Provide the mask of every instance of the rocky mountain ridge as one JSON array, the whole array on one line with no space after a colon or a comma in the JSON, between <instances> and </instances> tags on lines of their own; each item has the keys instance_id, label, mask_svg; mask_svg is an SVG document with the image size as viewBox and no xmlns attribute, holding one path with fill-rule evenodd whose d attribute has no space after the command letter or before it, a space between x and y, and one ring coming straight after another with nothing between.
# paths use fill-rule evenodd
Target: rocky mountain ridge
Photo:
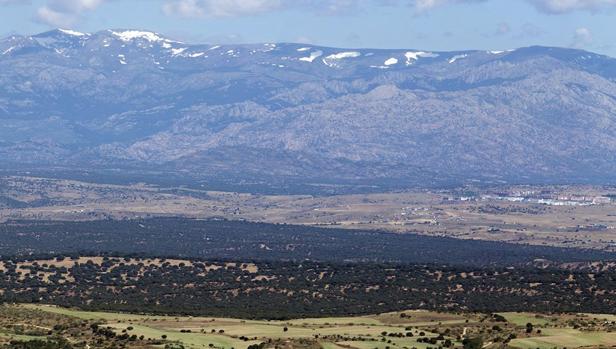
<instances>
[{"instance_id":1,"label":"rocky mountain ridge","mask_svg":"<svg viewBox=\"0 0 616 349\"><path fill-rule=\"evenodd\" d=\"M616 60L607 56L566 48L532 47L501 51L432 52L419 50L345 49L286 43L241 45L194 45L172 40L153 32L134 30L109 30L91 34L62 29L31 36L11 36L0 41L0 159L7 169L61 167L94 171L109 169L182 173L194 179L221 178L231 181L269 182L273 177L296 183L372 184L399 187L445 185L471 182L570 183L616 183Z\"/></svg>"}]
</instances>

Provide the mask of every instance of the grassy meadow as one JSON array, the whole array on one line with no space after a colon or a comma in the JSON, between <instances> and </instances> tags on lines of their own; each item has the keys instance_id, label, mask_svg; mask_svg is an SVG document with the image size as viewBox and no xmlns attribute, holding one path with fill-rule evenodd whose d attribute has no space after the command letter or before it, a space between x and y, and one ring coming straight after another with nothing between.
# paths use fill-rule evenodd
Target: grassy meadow
<instances>
[{"instance_id":1,"label":"grassy meadow","mask_svg":"<svg viewBox=\"0 0 616 349\"><path fill-rule=\"evenodd\" d=\"M522 349L585 348L616 347L616 317L612 315L594 314L558 314L500 313L496 316L488 314L431 312L418 310L365 316L326 318L310 318L285 321L254 320L208 317L155 316L106 312L93 312L43 305L25 305L2 306L2 327L0 331L0 339L7 341L23 341L48 338L57 326L52 324L63 323L65 336L79 332L83 336L78 338L67 337L74 343L92 348L102 339L87 334L83 329L94 324L124 338L132 338L126 347L159 348L172 345L188 348L242 349L261 344L263 348L349 349L413 349L470 348L464 338L480 338L480 344L475 349L517 348ZM24 327L39 331L24 331ZM530 331L527 324L532 324Z\"/></svg>"}]
</instances>

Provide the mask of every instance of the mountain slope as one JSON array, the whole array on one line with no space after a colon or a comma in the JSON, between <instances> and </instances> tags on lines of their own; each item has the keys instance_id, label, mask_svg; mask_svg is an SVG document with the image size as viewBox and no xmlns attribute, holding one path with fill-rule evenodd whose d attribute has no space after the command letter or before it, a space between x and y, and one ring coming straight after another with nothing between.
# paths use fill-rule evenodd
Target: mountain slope
<instances>
[{"instance_id":1,"label":"mountain slope","mask_svg":"<svg viewBox=\"0 0 616 349\"><path fill-rule=\"evenodd\" d=\"M532 47L506 51L428 52L408 50L339 49L296 44L214 45L192 45L174 41L152 32L128 30L112 30L89 34L57 30L28 37L13 36L0 41L0 160L8 167L62 167L95 170L110 168L183 173L194 179L221 178L230 181L267 181L278 177L290 182L386 183L397 187L439 185L476 180L487 182L616 182L616 59L578 50L543 47Z\"/></svg>"}]
</instances>

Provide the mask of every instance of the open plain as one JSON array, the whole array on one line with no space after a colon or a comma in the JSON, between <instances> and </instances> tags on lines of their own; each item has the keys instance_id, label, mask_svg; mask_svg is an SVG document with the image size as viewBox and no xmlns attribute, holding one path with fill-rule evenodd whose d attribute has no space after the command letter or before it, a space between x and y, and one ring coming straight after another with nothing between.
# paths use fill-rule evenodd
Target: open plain
<instances>
[{"instance_id":1,"label":"open plain","mask_svg":"<svg viewBox=\"0 0 616 349\"><path fill-rule=\"evenodd\" d=\"M17 220L74 220L126 219L160 217L216 218L355 229L372 229L396 232L539 245L616 250L616 201L616 188L583 186L517 186L493 188L468 188L445 190L423 190L367 194L322 196L302 195L265 195L212 191L183 187L168 188L143 184L121 185L99 184L67 180L26 177L1 177L0 182L0 221Z\"/></svg>"}]
</instances>

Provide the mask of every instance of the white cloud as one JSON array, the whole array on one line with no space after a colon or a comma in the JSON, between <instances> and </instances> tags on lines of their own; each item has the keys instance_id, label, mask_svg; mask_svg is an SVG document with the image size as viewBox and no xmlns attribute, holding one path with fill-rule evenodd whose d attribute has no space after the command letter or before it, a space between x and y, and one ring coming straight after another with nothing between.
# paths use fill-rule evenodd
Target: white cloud
<instances>
[{"instance_id":1,"label":"white cloud","mask_svg":"<svg viewBox=\"0 0 616 349\"><path fill-rule=\"evenodd\" d=\"M285 1L283 0L169 0L163 5L163 9L166 14L172 14L184 17L201 17L205 16L218 17L227 17L245 15L250 15L280 9Z\"/></svg>"},{"instance_id":2,"label":"white cloud","mask_svg":"<svg viewBox=\"0 0 616 349\"><path fill-rule=\"evenodd\" d=\"M365 10L369 5L384 6L394 6L409 5L420 13L448 5L486 2L491 0L164 0L163 7L164 13L183 17L227 17L259 14L274 11L278 11L291 9L322 14L342 14L358 10ZM40 22L55 26L70 26L83 17L84 13L94 10L107 0L46 0L46 4L38 8L37 17ZM616 7L616 0L524 0L543 12L553 14L561 14L576 11L601 11ZM31 0L0 0L0 6L14 4L29 4Z\"/></svg>"},{"instance_id":3,"label":"white cloud","mask_svg":"<svg viewBox=\"0 0 616 349\"><path fill-rule=\"evenodd\" d=\"M560 14L575 11L596 11L608 9L611 7L616 7L616 0L525 0L536 7L539 11L555 14ZM425 10L434 8L439 6L446 5L487 1L489 0L410 0L418 10Z\"/></svg>"},{"instance_id":4,"label":"white cloud","mask_svg":"<svg viewBox=\"0 0 616 349\"><path fill-rule=\"evenodd\" d=\"M396 6L407 5L419 12L424 12L446 6L488 2L493 0L166 0L162 8L166 14L187 17L227 17L247 15L254 15L271 11L276 11L289 9L302 10L325 14L341 14L360 9L366 9L369 5L382 6ZM578 10L601 10L616 5L616 0L524 0L543 12L554 13L563 13Z\"/></svg>"},{"instance_id":5,"label":"white cloud","mask_svg":"<svg viewBox=\"0 0 616 349\"><path fill-rule=\"evenodd\" d=\"M511 27L508 23L504 22L502 22L497 25L497 26L495 34L498 35L505 35L510 33L511 31Z\"/></svg>"},{"instance_id":6,"label":"white cloud","mask_svg":"<svg viewBox=\"0 0 616 349\"><path fill-rule=\"evenodd\" d=\"M554 14L560 14L575 11L585 10L586 11L596 11L608 9L611 7L616 7L616 0L527 0L541 11Z\"/></svg>"},{"instance_id":7,"label":"white cloud","mask_svg":"<svg viewBox=\"0 0 616 349\"><path fill-rule=\"evenodd\" d=\"M365 8L365 5L374 4L381 6L399 5L404 2L401 0L166 0L162 7L165 14L172 15L176 15L184 17L229 17L247 15L254 15L266 12L294 9L295 10L306 10L314 13L331 15L347 13L361 8Z\"/></svg>"},{"instance_id":8,"label":"white cloud","mask_svg":"<svg viewBox=\"0 0 616 349\"><path fill-rule=\"evenodd\" d=\"M575 48L582 48L586 47L592 43L593 39L592 33L589 29L584 27L579 27L581 28L577 28L574 34L573 39L571 46Z\"/></svg>"},{"instance_id":9,"label":"white cloud","mask_svg":"<svg viewBox=\"0 0 616 349\"><path fill-rule=\"evenodd\" d=\"M443 5L484 2L489 0L166 0L163 6L163 11L169 15L176 15L184 17L226 17L246 15L253 15L270 11L290 9L305 10L322 14L342 14L361 9L365 9L367 5L386 6L392 6L409 5L419 11L426 11Z\"/></svg>"},{"instance_id":10,"label":"white cloud","mask_svg":"<svg viewBox=\"0 0 616 349\"><path fill-rule=\"evenodd\" d=\"M415 7L417 10L422 11L429 10L441 6L455 4L472 3L483 2L488 0L411 0L411 5Z\"/></svg>"},{"instance_id":11,"label":"white cloud","mask_svg":"<svg viewBox=\"0 0 616 349\"><path fill-rule=\"evenodd\" d=\"M39 21L52 26L59 27L68 27L73 25L81 16L85 12L94 10L106 0L49 0L45 5L37 9L37 18Z\"/></svg>"},{"instance_id":12,"label":"white cloud","mask_svg":"<svg viewBox=\"0 0 616 349\"><path fill-rule=\"evenodd\" d=\"M43 23L56 27L69 27L73 24L76 19L73 14L68 14L56 11L46 6L44 6L37 9L37 20Z\"/></svg>"},{"instance_id":13,"label":"white cloud","mask_svg":"<svg viewBox=\"0 0 616 349\"><path fill-rule=\"evenodd\" d=\"M299 3L303 2L303 6L324 14L339 14L358 9L359 6L367 1L355 0L322 0L312 1L306 0L308 1L300 1ZM379 6L383 3L378 2Z\"/></svg>"}]
</instances>

